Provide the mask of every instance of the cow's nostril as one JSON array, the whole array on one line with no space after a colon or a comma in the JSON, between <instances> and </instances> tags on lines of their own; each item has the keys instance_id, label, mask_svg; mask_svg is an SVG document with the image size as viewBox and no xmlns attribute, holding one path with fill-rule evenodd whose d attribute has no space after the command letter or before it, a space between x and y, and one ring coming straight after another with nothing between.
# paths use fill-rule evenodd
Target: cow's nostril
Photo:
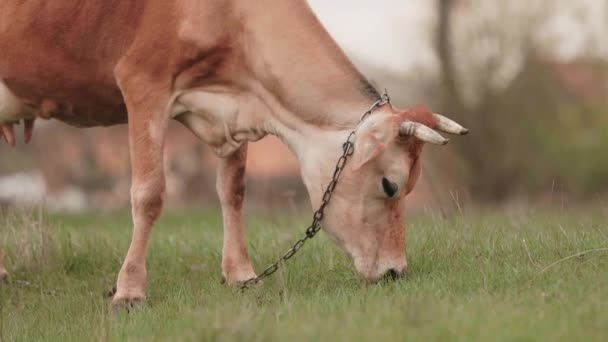
<instances>
[{"instance_id":1,"label":"cow's nostril","mask_svg":"<svg viewBox=\"0 0 608 342\"><path fill-rule=\"evenodd\" d=\"M394 281L399 279L402 277L402 273L399 272L394 269L390 269L384 274L383 278L386 280L389 280Z\"/></svg>"}]
</instances>

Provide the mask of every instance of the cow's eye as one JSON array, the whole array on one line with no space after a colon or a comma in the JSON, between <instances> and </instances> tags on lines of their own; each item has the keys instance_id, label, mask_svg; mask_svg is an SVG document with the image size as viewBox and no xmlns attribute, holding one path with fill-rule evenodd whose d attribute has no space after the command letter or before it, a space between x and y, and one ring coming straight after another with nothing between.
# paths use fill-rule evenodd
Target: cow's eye
<instances>
[{"instance_id":1,"label":"cow's eye","mask_svg":"<svg viewBox=\"0 0 608 342\"><path fill-rule=\"evenodd\" d=\"M398 192L399 188L397 184L391 181L385 177L383 177L382 182L382 186L384 191L386 195L390 198L394 197L397 192Z\"/></svg>"}]
</instances>

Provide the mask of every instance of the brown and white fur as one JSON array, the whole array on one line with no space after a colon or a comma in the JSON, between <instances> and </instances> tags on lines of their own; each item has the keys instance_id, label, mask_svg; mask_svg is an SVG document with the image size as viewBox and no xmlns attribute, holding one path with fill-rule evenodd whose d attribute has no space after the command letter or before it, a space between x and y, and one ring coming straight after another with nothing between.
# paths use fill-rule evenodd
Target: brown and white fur
<instances>
[{"instance_id":1,"label":"brown and white fur","mask_svg":"<svg viewBox=\"0 0 608 342\"><path fill-rule=\"evenodd\" d=\"M132 169L132 202L133 232L132 241L119 275L112 305L119 307L144 300L146 284L146 254L154 223L161 213L165 184L162 162L165 133L170 120L180 121L223 158L218 171L217 188L223 210L224 236L222 271L228 284L237 284L255 276L246 248L242 207L247 144L270 134L278 136L300 160L302 177L314 208L320 203L323 188L328 184L343 142L364 112L379 96L336 45L303 0L173 0L135 0L131 1L83 0L76 5L68 0L40 1L3 0L0 6L0 78L8 102L0 111L0 122L5 140L14 145L13 124L25 120L30 135L33 117L54 118L76 126L95 126L128 123ZM364 279L374 282L388 272L398 275L406 271L404 209L406 194L412 190L420 172L421 139L399 135L402 121L414 121L436 129L437 121L430 112L423 110L404 111L385 105L365 122L356 137L355 155L345 170L323 223L325 231L353 257L355 267ZM389 198L382 185L382 178L388 178L399 190Z\"/></svg>"}]
</instances>

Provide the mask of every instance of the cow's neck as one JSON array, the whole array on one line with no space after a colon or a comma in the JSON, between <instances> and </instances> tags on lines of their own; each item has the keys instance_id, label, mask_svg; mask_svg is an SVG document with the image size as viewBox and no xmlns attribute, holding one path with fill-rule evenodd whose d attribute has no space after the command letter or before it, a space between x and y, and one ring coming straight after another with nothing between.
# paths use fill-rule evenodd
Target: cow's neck
<instances>
[{"instance_id":1,"label":"cow's neck","mask_svg":"<svg viewBox=\"0 0 608 342\"><path fill-rule=\"evenodd\" d=\"M352 128L346 129L326 129L314 127L305 127L307 128L296 130L289 130L285 129L277 134L286 143L296 156L299 162L301 175L304 183L310 195L311 204L316 208L320 203L324 189L330 182L336 166L336 164L343 151L342 147L346 140Z\"/></svg>"},{"instance_id":2,"label":"cow's neck","mask_svg":"<svg viewBox=\"0 0 608 342\"><path fill-rule=\"evenodd\" d=\"M282 139L296 155L300 162L303 179L308 189L313 205L318 205L323 189L319 185L328 183L341 153L341 148L349 133L358 123L362 115L380 96L353 65L321 25L304 1L273 1L271 6L253 6L250 11L266 11L270 8L277 13L249 13L244 32L245 41L250 42L245 53L246 59L258 83L257 94L270 109L270 119L266 121L265 131Z\"/></svg>"},{"instance_id":3,"label":"cow's neck","mask_svg":"<svg viewBox=\"0 0 608 342\"><path fill-rule=\"evenodd\" d=\"M323 190L322 186L326 186L331 180L338 159L342 153L342 147L350 133L359 122L362 116L377 99L369 96L363 96L356 88L349 94L344 94L319 98L308 97L302 92L295 102L291 100L286 101L265 87L261 87L257 91L257 96L265 105L265 111L258 130L276 136L282 140L296 156L301 167L301 175L309 193L312 205L316 207L320 202ZM319 113L323 113L323 117L313 117Z\"/></svg>"},{"instance_id":4,"label":"cow's neck","mask_svg":"<svg viewBox=\"0 0 608 342\"><path fill-rule=\"evenodd\" d=\"M256 79L291 113L296 114L302 121L329 128L351 126L356 123L360 115L379 96L353 65L315 17L305 1L270 1L267 7L249 1L243 10L247 12L242 34L245 42L245 58Z\"/></svg>"}]
</instances>

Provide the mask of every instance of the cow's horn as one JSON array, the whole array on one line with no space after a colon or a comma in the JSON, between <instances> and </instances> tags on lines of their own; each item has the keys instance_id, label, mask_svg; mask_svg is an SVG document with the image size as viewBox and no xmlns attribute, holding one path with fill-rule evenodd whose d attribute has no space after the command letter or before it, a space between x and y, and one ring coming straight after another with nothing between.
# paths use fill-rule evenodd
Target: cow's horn
<instances>
[{"instance_id":1,"label":"cow's horn","mask_svg":"<svg viewBox=\"0 0 608 342\"><path fill-rule=\"evenodd\" d=\"M432 129L422 124L414 122L403 122L400 127L399 134L402 137L407 137L412 136L424 142L439 145L444 145L450 141L436 132Z\"/></svg>"},{"instance_id":2,"label":"cow's horn","mask_svg":"<svg viewBox=\"0 0 608 342\"><path fill-rule=\"evenodd\" d=\"M452 120L444 116L437 114L433 114L433 115L437 122L437 130L445 133L459 135L465 135L469 133L469 130L463 127L459 124Z\"/></svg>"}]
</instances>

